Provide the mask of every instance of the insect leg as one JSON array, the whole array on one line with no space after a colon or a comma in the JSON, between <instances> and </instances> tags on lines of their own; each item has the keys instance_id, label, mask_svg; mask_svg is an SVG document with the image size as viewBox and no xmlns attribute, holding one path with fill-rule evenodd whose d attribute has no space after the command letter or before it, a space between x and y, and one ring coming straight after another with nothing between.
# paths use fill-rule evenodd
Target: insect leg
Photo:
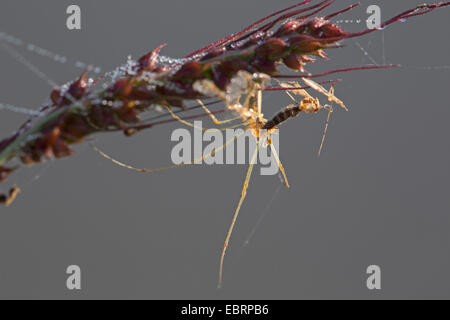
<instances>
[{"instance_id":1,"label":"insect leg","mask_svg":"<svg viewBox=\"0 0 450 320\"><path fill-rule=\"evenodd\" d=\"M328 113L324 129L322 137L320 146L318 152L317 156L320 157L324 144L326 135L328 130L329 123L331 116L332 111L333 113L333 109L332 105L328 106L327 107L328 109ZM329 93L330 95L334 96L334 86L331 86Z\"/></svg>"}]
</instances>

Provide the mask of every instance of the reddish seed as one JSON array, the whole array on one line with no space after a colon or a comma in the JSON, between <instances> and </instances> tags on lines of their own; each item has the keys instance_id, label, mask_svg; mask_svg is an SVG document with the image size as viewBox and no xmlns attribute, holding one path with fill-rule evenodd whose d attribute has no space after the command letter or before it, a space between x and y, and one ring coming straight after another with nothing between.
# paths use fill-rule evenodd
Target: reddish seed
<instances>
[{"instance_id":1,"label":"reddish seed","mask_svg":"<svg viewBox=\"0 0 450 320\"><path fill-rule=\"evenodd\" d=\"M163 48L167 45L166 44L162 44L152 51L142 57L138 60L139 68L140 66L140 71L154 71L158 60L159 54L162 48Z\"/></svg>"},{"instance_id":2,"label":"reddish seed","mask_svg":"<svg viewBox=\"0 0 450 320\"><path fill-rule=\"evenodd\" d=\"M295 52L291 52L289 55L284 58L283 59L284 64L291 69L304 72L303 68L304 62L301 55L300 55Z\"/></svg>"},{"instance_id":3,"label":"reddish seed","mask_svg":"<svg viewBox=\"0 0 450 320\"><path fill-rule=\"evenodd\" d=\"M275 61L269 60L257 59L252 62L252 66L259 72L268 74L269 75L273 75L277 74L277 65Z\"/></svg>"},{"instance_id":4,"label":"reddish seed","mask_svg":"<svg viewBox=\"0 0 450 320\"><path fill-rule=\"evenodd\" d=\"M133 128L126 128L128 129L124 129L124 131L123 131L125 136L129 137L137 133L137 130Z\"/></svg>"},{"instance_id":5,"label":"reddish seed","mask_svg":"<svg viewBox=\"0 0 450 320\"><path fill-rule=\"evenodd\" d=\"M183 65L181 69L177 72L175 73L174 78L175 79L187 79L185 78L192 80L198 79L202 75L203 69L203 64L197 61L190 61Z\"/></svg>"},{"instance_id":6,"label":"reddish seed","mask_svg":"<svg viewBox=\"0 0 450 320\"><path fill-rule=\"evenodd\" d=\"M284 52L287 46L285 42L281 39L277 38L270 38L272 39L268 39L265 43L256 48L255 53L257 57L259 57L270 60L276 60L280 59L280 58Z\"/></svg>"},{"instance_id":7,"label":"reddish seed","mask_svg":"<svg viewBox=\"0 0 450 320\"><path fill-rule=\"evenodd\" d=\"M0 166L0 183L7 179L7 177L16 169L14 168L8 168Z\"/></svg>"},{"instance_id":8,"label":"reddish seed","mask_svg":"<svg viewBox=\"0 0 450 320\"><path fill-rule=\"evenodd\" d=\"M60 102L61 97L60 92L60 90L59 89L55 89L51 91L50 97L51 101L56 105L58 105Z\"/></svg>"},{"instance_id":9,"label":"reddish seed","mask_svg":"<svg viewBox=\"0 0 450 320\"><path fill-rule=\"evenodd\" d=\"M111 91L115 96L120 97L124 97L128 96L131 92L133 87L133 81L127 78L123 78L116 81L111 90Z\"/></svg>"},{"instance_id":10,"label":"reddish seed","mask_svg":"<svg viewBox=\"0 0 450 320\"><path fill-rule=\"evenodd\" d=\"M230 83L231 79L238 71L243 70L250 71L248 63L244 60L240 58L228 58L221 63L212 67L213 80L217 86L221 89L225 89L228 85Z\"/></svg>"},{"instance_id":11,"label":"reddish seed","mask_svg":"<svg viewBox=\"0 0 450 320\"><path fill-rule=\"evenodd\" d=\"M312 35L321 38L331 38L344 36L348 34L348 33L344 31L339 27L335 25L331 24L326 24L321 27L315 32Z\"/></svg>"},{"instance_id":12,"label":"reddish seed","mask_svg":"<svg viewBox=\"0 0 450 320\"><path fill-rule=\"evenodd\" d=\"M114 111L109 107L101 105L93 105L90 111L89 117L94 125L100 128L105 128L114 127L119 128L120 124L115 115Z\"/></svg>"},{"instance_id":13,"label":"reddish seed","mask_svg":"<svg viewBox=\"0 0 450 320\"><path fill-rule=\"evenodd\" d=\"M73 154L73 151L69 148L68 144L63 141L60 138L53 143L52 148L54 156L57 158L67 157Z\"/></svg>"},{"instance_id":14,"label":"reddish seed","mask_svg":"<svg viewBox=\"0 0 450 320\"><path fill-rule=\"evenodd\" d=\"M274 35L276 37L281 37L292 33L297 31L296 30L303 24L301 22L296 20L291 20L293 21L289 21L283 24Z\"/></svg>"},{"instance_id":15,"label":"reddish seed","mask_svg":"<svg viewBox=\"0 0 450 320\"><path fill-rule=\"evenodd\" d=\"M23 152L20 156L20 159L23 164L30 165L34 164L34 162L32 158L27 154L26 154L24 150Z\"/></svg>"},{"instance_id":16,"label":"reddish seed","mask_svg":"<svg viewBox=\"0 0 450 320\"><path fill-rule=\"evenodd\" d=\"M67 116L64 120L64 122L61 126L61 135L64 139L73 143L81 141L86 135L92 132L91 126L87 120L82 115L76 114L72 114Z\"/></svg>"},{"instance_id":17,"label":"reddish seed","mask_svg":"<svg viewBox=\"0 0 450 320\"><path fill-rule=\"evenodd\" d=\"M324 48L324 44L315 40L313 37L306 35L297 35L289 39L289 41L290 47L294 50L295 50L299 53L303 53L310 54L315 52L320 49Z\"/></svg>"},{"instance_id":18,"label":"reddish seed","mask_svg":"<svg viewBox=\"0 0 450 320\"><path fill-rule=\"evenodd\" d=\"M207 60L218 57L226 52L226 48L224 47L220 47L222 48L216 48L208 52L201 60L202 61Z\"/></svg>"},{"instance_id":19,"label":"reddish seed","mask_svg":"<svg viewBox=\"0 0 450 320\"><path fill-rule=\"evenodd\" d=\"M321 17L315 17L317 18L313 18L307 25L307 26L312 32L313 33L324 25L328 23L328 21Z\"/></svg>"},{"instance_id":20,"label":"reddish seed","mask_svg":"<svg viewBox=\"0 0 450 320\"><path fill-rule=\"evenodd\" d=\"M79 99L82 97L86 90L87 86L87 77L88 71L85 71L80 77L79 79L71 84L68 90L68 93L73 97L71 98Z\"/></svg>"}]
</instances>

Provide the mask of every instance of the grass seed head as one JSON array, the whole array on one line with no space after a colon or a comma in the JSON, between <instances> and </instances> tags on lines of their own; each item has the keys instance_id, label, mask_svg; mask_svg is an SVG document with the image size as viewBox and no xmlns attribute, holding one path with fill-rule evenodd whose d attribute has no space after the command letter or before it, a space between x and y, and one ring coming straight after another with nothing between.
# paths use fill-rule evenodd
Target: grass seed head
<instances>
[{"instance_id":1,"label":"grass seed head","mask_svg":"<svg viewBox=\"0 0 450 320\"><path fill-rule=\"evenodd\" d=\"M195 89L195 83L206 81L225 92L235 76L240 72L263 73L270 77L279 75L278 71L281 66L297 71L305 72L305 66L315 61L314 56L326 59L325 50L338 47L337 42L348 38L362 36L376 30L367 30L357 33L348 33L325 18L316 15L335 2L326 0L312 6L299 9L294 8L312 1L307 1L282 11L284 14L278 17L274 14L260 21L267 22L268 18L274 19L259 28L257 23L239 33L231 35L191 54L188 59L174 60L165 64L159 52L165 45L160 46L135 61L129 61L123 68L117 79L106 89L96 90L87 80L88 71L84 72L79 78L67 86L53 90L50 95L51 103L44 107L45 111L41 117L30 119L14 134L0 142L0 182L5 180L14 169L3 167L7 162L17 157L25 164L33 164L52 157L59 158L71 155L70 145L82 141L91 134L104 131L119 130L130 136L136 132L128 129L141 122L140 114L155 105L170 107L185 108L184 101L206 98L203 93ZM438 8L449 6L450 2L426 5L406 11L385 22L382 26L430 12ZM348 11L354 6L327 16L330 18ZM273 31L280 22L280 27Z\"/></svg>"}]
</instances>

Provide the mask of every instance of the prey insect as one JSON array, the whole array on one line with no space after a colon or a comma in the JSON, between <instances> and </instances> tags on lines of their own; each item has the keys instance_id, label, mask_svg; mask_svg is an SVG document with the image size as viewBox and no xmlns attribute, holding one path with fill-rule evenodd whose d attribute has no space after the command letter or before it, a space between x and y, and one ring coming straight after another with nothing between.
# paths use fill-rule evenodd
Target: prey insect
<instances>
[{"instance_id":1,"label":"prey insect","mask_svg":"<svg viewBox=\"0 0 450 320\"><path fill-rule=\"evenodd\" d=\"M279 112L271 119L265 123L262 129L269 130L281 124L290 119L298 116L302 112L308 114L316 113L322 110L328 110L328 114L318 153L318 156L320 156L328 129L330 119L333 108L332 104L328 105L321 105L318 98L314 98L304 89L296 89L301 87L298 82L292 81L278 81L281 87L286 88L287 95L292 99L295 104L290 104ZM311 88L320 93L328 97L328 99L331 103L335 102L345 110L348 111L348 110L344 103L334 95L334 86L331 86L330 90L328 91L322 86L312 80L305 78L301 79ZM298 95L304 98L298 102L293 95Z\"/></svg>"}]
</instances>

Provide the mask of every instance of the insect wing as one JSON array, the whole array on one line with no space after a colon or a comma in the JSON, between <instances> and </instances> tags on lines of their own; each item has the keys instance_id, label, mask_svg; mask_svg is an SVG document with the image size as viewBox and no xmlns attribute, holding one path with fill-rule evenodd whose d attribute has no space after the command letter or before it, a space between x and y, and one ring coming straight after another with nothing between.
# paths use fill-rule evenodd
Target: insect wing
<instances>
[{"instance_id":1,"label":"insect wing","mask_svg":"<svg viewBox=\"0 0 450 320\"><path fill-rule=\"evenodd\" d=\"M332 101L336 103L341 106L341 107L347 111L348 111L348 109L343 102L332 94L331 94L323 87L317 83L309 79L304 78L303 81L309 86L315 90L319 92L328 97L329 101Z\"/></svg>"}]
</instances>

